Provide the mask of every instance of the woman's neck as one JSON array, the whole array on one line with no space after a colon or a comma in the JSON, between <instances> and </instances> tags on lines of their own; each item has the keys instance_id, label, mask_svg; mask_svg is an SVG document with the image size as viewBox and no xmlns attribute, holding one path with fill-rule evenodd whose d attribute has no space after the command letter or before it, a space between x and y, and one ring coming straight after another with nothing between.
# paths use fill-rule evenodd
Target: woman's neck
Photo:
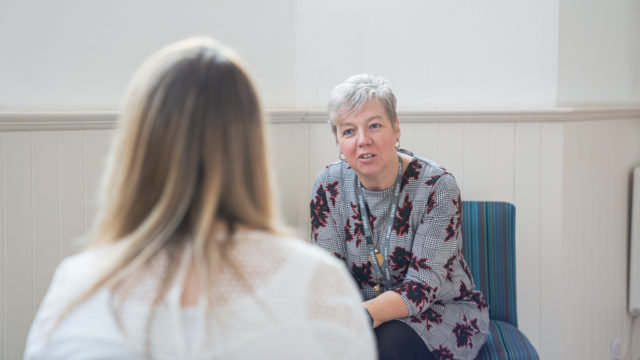
<instances>
[{"instance_id":1,"label":"woman's neck","mask_svg":"<svg viewBox=\"0 0 640 360\"><path fill-rule=\"evenodd\" d=\"M380 175L374 178L362 176L358 175L361 185L366 189L372 191L377 191L384 190L391 187L395 184L398 171L398 156L395 161L394 161L388 166L384 170ZM407 164L410 162L411 158L407 155L398 152L398 154L403 163L402 173L406 168Z\"/></svg>"}]
</instances>

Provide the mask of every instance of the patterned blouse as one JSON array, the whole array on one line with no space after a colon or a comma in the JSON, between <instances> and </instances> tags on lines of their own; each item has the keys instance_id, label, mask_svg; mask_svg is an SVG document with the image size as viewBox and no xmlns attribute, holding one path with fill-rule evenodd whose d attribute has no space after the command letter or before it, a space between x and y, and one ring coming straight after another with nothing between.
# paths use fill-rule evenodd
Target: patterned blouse
<instances>
[{"instance_id":1,"label":"patterned blouse","mask_svg":"<svg viewBox=\"0 0 640 360\"><path fill-rule=\"evenodd\" d=\"M459 189L452 174L433 161L414 156L403 174L399 201L392 227L388 262L393 280L392 290L400 295L409 311L409 316L399 320L409 325L423 340L431 352L439 359L475 358L489 333L488 307L481 292L476 290L468 267L462 255L460 227L462 219L462 209ZM314 184L311 202L311 241L345 262L366 300L376 297L373 288L376 284L370 262L356 189L356 174L344 160L329 165L318 174ZM362 189L375 244L378 240L389 218L389 203L393 197L393 186L376 192Z\"/></svg>"}]
</instances>

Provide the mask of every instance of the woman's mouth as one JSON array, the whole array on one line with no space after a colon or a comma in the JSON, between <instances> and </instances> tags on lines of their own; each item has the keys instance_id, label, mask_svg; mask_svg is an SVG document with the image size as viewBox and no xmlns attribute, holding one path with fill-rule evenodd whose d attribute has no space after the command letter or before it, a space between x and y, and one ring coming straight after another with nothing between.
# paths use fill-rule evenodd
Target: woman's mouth
<instances>
[{"instance_id":1,"label":"woman's mouth","mask_svg":"<svg viewBox=\"0 0 640 360\"><path fill-rule=\"evenodd\" d=\"M359 157L359 158L364 160L373 158L376 155L370 154L364 154Z\"/></svg>"}]
</instances>

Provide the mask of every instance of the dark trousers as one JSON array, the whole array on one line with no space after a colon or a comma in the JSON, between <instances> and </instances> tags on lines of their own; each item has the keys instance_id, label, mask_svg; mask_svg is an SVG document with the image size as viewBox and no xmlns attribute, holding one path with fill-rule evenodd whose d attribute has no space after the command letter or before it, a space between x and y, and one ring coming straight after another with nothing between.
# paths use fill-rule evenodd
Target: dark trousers
<instances>
[{"instance_id":1,"label":"dark trousers","mask_svg":"<svg viewBox=\"0 0 640 360\"><path fill-rule=\"evenodd\" d=\"M431 360L435 358L429 351L423 341L413 329L401 321L393 320L382 324L373 330L377 340L378 353L380 360Z\"/></svg>"}]
</instances>

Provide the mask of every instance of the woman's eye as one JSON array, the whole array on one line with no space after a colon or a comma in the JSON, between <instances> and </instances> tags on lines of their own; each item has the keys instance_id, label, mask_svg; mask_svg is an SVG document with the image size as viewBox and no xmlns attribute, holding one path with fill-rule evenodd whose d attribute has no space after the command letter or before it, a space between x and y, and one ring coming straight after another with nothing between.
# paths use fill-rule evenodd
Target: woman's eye
<instances>
[{"instance_id":1,"label":"woman's eye","mask_svg":"<svg viewBox=\"0 0 640 360\"><path fill-rule=\"evenodd\" d=\"M343 136L347 136L353 133L353 129L348 129L343 131Z\"/></svg>"},{"instance_id":2,"label":"woman's eye","mask_svg":"<svg viewBox=\"0 0 640 360\"><path fill-rule=\"evenodd\" d=\"M377 123L374 123L369 126L372 128L379 128L381 125Z\"/></svg>"}]
</instances>

